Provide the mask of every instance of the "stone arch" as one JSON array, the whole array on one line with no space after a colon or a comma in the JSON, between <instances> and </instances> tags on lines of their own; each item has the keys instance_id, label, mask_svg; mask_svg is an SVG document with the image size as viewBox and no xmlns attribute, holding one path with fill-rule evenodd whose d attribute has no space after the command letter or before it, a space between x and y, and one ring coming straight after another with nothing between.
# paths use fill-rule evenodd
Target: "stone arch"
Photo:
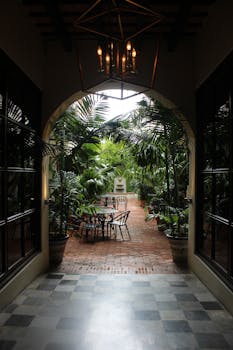
<instances>
[{"instance_id":1,"label":"stone arch","mask_svg":"<svg viewBox=\"0 0 233 350\"><path fill-rule=\"evenodd\" d=\"M190 206L189 217L189 261L191 261L195 246L195 213L196 215L195 206L195 136L190 124L181 111L180 112L175 104L167 98L155 90L150 89L143 93L149 97L159 100L165 107L174 109L176 116L183 126L186 132L188 138L189 158L189 184L187 190L186 196L189 201ZM74 102L88 94L81 91L77 91L57 107L49 118L44 128L42 135L44 140L48 140L53 126L56 121L63 112ZM44 206L48 197L48 169L49 161L48 157L44 157L42 165L42 210L42 229L44 231L43 237L48 236L48 208ZM142 88L135 85L134 90L140 92ZM111 84L109 84L104 90L111 89ZM101 91L96 89L95 92Z\"/></svg>"}]
</instances>

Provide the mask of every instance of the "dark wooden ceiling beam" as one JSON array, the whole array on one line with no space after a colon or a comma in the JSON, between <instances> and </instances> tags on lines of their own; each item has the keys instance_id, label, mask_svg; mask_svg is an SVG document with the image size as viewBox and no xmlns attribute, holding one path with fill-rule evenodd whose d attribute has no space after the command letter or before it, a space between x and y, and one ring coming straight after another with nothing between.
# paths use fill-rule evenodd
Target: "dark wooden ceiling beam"
<instances>
[{"instance_id":1,"label":"dark wooden ceiling beam","mask_svg":"<svg viewBox=\"0 0 233 350\"><path fill-rule=\"evenodd\" d=\"M66 28L63 18L59 10L58 3L57 1L44 0L44 4L49 16L54 24L56 32L58 36L61 40L65 51L71 51L72 49L72 40L70 35Z\"/></svg>"},{"instance_id":2,"label":"dark wooden ceiling beam","mask_svg":"<svg viewBox=\"0 0 233 350\"><path fill-rule=\"evenodd\" d=\"M168 36L167 37L167 43L169 51L174 51L180 39L184 33L185 31L185 26L188 21L188 19L190 16L192 7L192 3L185 0L180 0L179 3L179 9L176 18L174 22L171 26L171 30Z\"/></svg>"},{"instance_id":3,"label":"dark wooden ceiling beam","mask_svg":"<svg viewBox=\"0 0 233 350\"><path fill-rule=\"evenodd\" d=\"M49 16L47 15L49 14L45 11L30 11L29 13L32 18L41 18ZM78 17L80 14L80 12L76 11L60 11L62 17ZM192 14L191 12L190 17L194 17L203 18L207 16L209 12L205 11L192 11ZM163 15L170 18L171 17L173 17L177 15L177 11L170 11L168 10L163 12Z\"/></svg>"},{"instance_id":4,"label":"dark wooden ceiling beam","mask_svg":"<svg viewBox=\"0 0 233 350\"><path fill-rule=\"evenodd\" d=\"M94 37L89 34L82 31L76 32L74 28L74 21L96 0L19 0L25 6L34 24L38 29L41 34L49 39L59 38L62 42L64 49L67 51L72 49L72 38L78 35L82 39ZM160 31L167 39L167 43L170 50L175 49L179 42L182 36L191 35L197 32L202 25L203 19L208 16L208 6L214 3L217 0L154 0L153 2L149 0L143 0L143 6L147 6L153 11L160 13L164 16L164 20L143 34L147 37L152 36ZM128 31L134 33L138 23L142 24L142 19L139 20L136 15L127 14L126 17ZM106 15L101 22L101 26L108 27L114 30L114 25ZM150 24L145 19L145 26ZM92 27L98 25L96 20ZM142 0L134 0L139 2ZM121 16L124 16L123 11Z\"/></svg>"}]
</instances>

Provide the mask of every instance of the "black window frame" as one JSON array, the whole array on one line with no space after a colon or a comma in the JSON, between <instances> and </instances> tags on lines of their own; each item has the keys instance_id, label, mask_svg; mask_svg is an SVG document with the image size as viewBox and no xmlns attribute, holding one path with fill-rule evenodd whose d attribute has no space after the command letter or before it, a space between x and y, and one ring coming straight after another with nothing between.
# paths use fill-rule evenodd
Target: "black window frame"
<instances>
[{"instance_id":1,"label":"black window frame","mask_svg":"<svg viewBox=\"0 0 233 350\"><path fill-rule=\"evenodd\" d=\"M41 91L9 57L5 54L3 50L0 50L0 88L1 102L0 111L1 125L1 135L3 136L0 142L1 152L0 175L1 204L0 231L0 260L0 288L5 284L33 258L37 254L41 251L41 165L42 159L41 152L36 142L29 142L31 138L41 137ZM20 144L20 157L18 162L11 163L8 154L11 146L11 152L14 152L14 147L18 146L13 144L15 138L12 134L9 142L8 125L21 131L18 141ZM13 210L8 214L9 204L9 198L10 193L8 185L9 180L19 177L17 188L19 197L17 209ZM25 196L26 184L24 180L26 174L35 178L33 185L33 191L36 195L31 198L31 206L28 205L28 196ZM25 220L29 220L33 214L34 221L30 228L33 232L27 236L32 238L33 242L32 249L26 247L27 244L24 232L29 227L25 228ZM20 257L16 256L15 261L9 258L9 250L14 248L13 246L16 239L19 248ZM25 158L26 152L31 147L29 150L34 157L33 167L25 167ZM17 230L17 237L14 237L13 227L19 224L20 226ZM27 199L27 207L24 205ZM12 260L12 264L7 263Z\"/></svg>"},{"instance_id":2,"label":"black window frame","mask_svg":"<svg viewBox=\"0 0 233 350\"><path fill-rule=\"evenodd\" d=\"M196 229L195 252L219 277L229 288L233 290L233 141L232 143L233 132L233 51L200 87L197 92L197 123L196 146ZM221 107L227 102L229 105L229 112L225 127L229 129L229 134L224 143L229 149L229 155L226 167L218 168L215 160L216 156L217 142L216 140L218 136L213 131L211 141L213 144L212 167L205 168L204 160L205 156L204 144L208 137L204 132L210 119L214 122L217 120L216 115ZM205 239L205 233L203 229L205 209L204 177L208 175L213 178L213 184L210 202L212 202L210 207L212 208L208 215L213 225L210 225L210 233L212 241L211 251L209 256L202 251L202 245ZM221 177L220 173L224 176L228 175L229 185L229 195L228 202L229 206L225 212L225 216L218 214L216 207L217 199L216 182L217 176ZM216 258L216 249L217 245L216 230L218 225L224 225L226 232L228 232L228 246L225 247L228 255L228 264L224 267ZM224 120L221 125L224 129Z\"/></svg>"}]
</instances>

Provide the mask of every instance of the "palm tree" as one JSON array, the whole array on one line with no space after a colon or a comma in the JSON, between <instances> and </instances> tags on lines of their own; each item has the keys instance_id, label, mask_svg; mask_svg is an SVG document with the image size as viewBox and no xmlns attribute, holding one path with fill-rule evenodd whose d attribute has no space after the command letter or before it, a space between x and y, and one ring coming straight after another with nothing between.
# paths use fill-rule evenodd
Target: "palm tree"
<instances>
[{"instance_id":1,"label":"palm tree","mask_svg":"<svg viewBox=\"0 0 233 350\"><path fill-rule=\"evenodd\" d=\"M54 157L52 157L50 166L51 172L51 178L50 195L53 197L54 201L50 208L50 214L55 214L51 217L57 217L59 224L59 235L65 233L69 216L82 202L85 198L86 192L82 185L80 176L95 153L95 147L99 144L100 140L101 131L105 124L105 116L107 115L108 107L105 99L90 95L75 103L65 112L56 123L51 134L50 142L56 146L56 152ZM72 202L70 196L72 193Z\"/></svg>"},{"instance_id":2,"label":"palm tree","mask_svg":"<svg viewBox=\"0 0 233 350\"><path fill-rule=\"evenodd\" d=\"M154 183L159 182L155 180L159 173L159 180L161 184L161 175L166 185L166 189L165 198L170 206L180 207L182 196L181 192L185 192L187 184L188 152L185 132L180 122L178 121L174 111L165 107L158 101L148 101L144 100L139 104L139 108L130 115L126 121L124 118L118 118L114 127L112 124L112 134L115 140L125 140L129 145L138 165L144 170L142 182L154 176ZM149 172L153 176L147 176Z\"/></svg>"}]
</instances>

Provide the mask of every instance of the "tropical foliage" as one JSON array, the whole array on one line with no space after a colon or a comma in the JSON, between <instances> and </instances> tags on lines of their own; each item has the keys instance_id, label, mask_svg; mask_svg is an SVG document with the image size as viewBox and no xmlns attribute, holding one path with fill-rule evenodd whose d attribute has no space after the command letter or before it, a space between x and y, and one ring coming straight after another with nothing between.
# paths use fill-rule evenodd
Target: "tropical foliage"
<instances>
[{"instance_id":1,"label":"tropical foliage","mask_svg":"<svg viewBox=\"0 0 233 350\"><path fill-rule=\"evenodd\" d=\"M188 152L186 136L183 128L176 116L175 111L164 107L160 102L146 99L142 100L137 109L131 113L107 121L108 111L107 100L90 95L78 102L63 114L54 127L50 142L56 145L57 151L51 162L51 181L57 180L56 192L51 185L51 195L55 195L60 189L61 209L65 208L65 217L61 221L66 222L69 215L74 212L74 208L80 212L85 204L94 202L99 194L113 190L114 178L120 176L125 177L127 184L127 190L137 192L150 206L152 201L157 203L155 214L158 214L159 203L165 202L170 218L173 210L177 216L185 207L184 199L188 182ZM70 180L72 193L69 193L69 187L65 180ZM68 204L67 197L73 198ZM63 187L68 188L66 192Z\"/></svg>"},{"instance_id":2,"label":"tropical foliage","mask_svg":"<svg viewBox=\"0 0 233 350\"><path fill-rule=\"evenodd\" d=\"M137 186L140 197L145 200L152 209L152 213L147 216L147 220L154 218L158 220L158 211L162 209L163 213L160 212L160 217L163 218L163 224L167 224L171 233L177 235L180 231L184 232L187 227L187 205L185 200L185 196L188 183L188 151L186 134L174 111L165 107L159 101L149 101L143 100L137 111L127 118L127 125L124 119L120 127L117 128L114 133L116 140L123 139L129 146L140 171L138 171Z\"/></svg>"}]
</instances>

